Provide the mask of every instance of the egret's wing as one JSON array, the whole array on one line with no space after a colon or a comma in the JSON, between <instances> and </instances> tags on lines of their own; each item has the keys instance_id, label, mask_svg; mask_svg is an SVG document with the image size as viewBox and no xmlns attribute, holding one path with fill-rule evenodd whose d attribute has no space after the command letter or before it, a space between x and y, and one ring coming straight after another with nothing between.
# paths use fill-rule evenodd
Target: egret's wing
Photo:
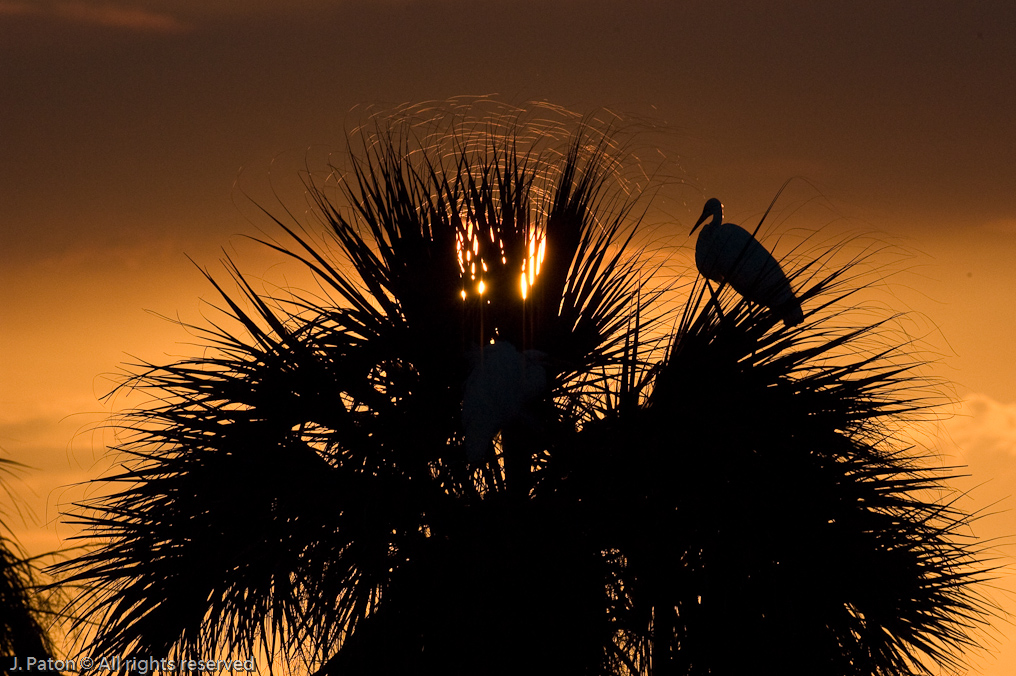
<instances>
[{"instance_id":1,"label":"egret's wing","mask_svg":"<svg viewBox=\"0 0 1016 676\"><path fill-rule=\"evenodd\" d=\"M491 345L484 346L480 355L471 362L472 369L465 383L463 400L462 417L467 454L472 461L479 461L487 450L491 441L503 427L519 415L526 400L536 397L546 388L547 380L545 368L540 363L543 353L530 350L523 354L507 341L498 341Z\"/></svg>"},{"instance_id":2,"label":"egret's wing","mask_svg":"<svg viewBox=\"0 0 1016 676\"><path fill-rule=\"evenodd\" d=\"M724 223L709 232L705 242L701 238L696 250L697 265L704 276L717 281L725 281L740 294L748 299L771 308L779 307L795 300L787 278L776 259L746 230L735 224Z\"/></svg>"}]
</instances>

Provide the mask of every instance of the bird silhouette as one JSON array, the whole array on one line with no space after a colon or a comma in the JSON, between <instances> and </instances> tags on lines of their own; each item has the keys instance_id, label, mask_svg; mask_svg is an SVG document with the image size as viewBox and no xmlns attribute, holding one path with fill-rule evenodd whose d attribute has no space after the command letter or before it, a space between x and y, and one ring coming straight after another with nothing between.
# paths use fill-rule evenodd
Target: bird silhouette
<instances>
[{"instance_id":1,"label":"bird silhouette","mask_svg":"<svg viewBox=\"0 0 1016 676\"><path fill-rule=\"evenodd\" d=\"M475 351L470 355L471 370L465 382L462 413L467 458L472 463L479 463L490 451L492 439L507 425L525 417L524 408L525 404L539 397L547 388L548 378L543 364L545 355L536 349L519 352L510 342L498 340Z\"/></svg>"},{"instance_id":2,"label":"bird silhouette","mask_svg":"<svg viewBox=\"0 0 1016 676\"><path fill-rule=\"evenodd\" d=\"M748 231L736 224L722 222L723 206L717 198L711 198L706 202L702 214L691 230L692 234L708 217L713 219L703 226L696 244L695 258L698 270L707 279L720 283L727 283L746 299L772 309L783 321L786 326L795 326L804 320L800 302L791 288L789 280L776 260Z\"/></svg>"}]
</instances>

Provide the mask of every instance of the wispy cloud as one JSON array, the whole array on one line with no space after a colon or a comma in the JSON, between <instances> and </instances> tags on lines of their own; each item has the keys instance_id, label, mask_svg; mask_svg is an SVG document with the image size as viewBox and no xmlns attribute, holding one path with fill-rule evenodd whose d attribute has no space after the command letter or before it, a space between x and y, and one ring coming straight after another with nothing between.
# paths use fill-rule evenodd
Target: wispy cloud
<instances>
[{"instance_id":1,"label":"wispy cloud","mask_svg":"<svg viewBox=\"0 0 1016 676\"><path fill-rule=\"evenodd\" d=\"M177 33L185 32L191 29L191 25L167 13L134 7L128 7L107 3L100 4L83 2L32 3L15 0L0 0L0 16L33 16L86 25L109 27L138 32Z\"/></svg>"},{"instance_id":2,"label":"wispy cloud","mask_svg":"<svg viewBox=\"0 0 1016 676\"><path fill-rule=\"evenodd\" d=\"M1016 403L1005 404L982 394L971 394L957 408L956 415L946 423L946 428L951 439L963 456L968 457L972 455L1012 457L1016 457Z\"/></svg>"}]
</instances>

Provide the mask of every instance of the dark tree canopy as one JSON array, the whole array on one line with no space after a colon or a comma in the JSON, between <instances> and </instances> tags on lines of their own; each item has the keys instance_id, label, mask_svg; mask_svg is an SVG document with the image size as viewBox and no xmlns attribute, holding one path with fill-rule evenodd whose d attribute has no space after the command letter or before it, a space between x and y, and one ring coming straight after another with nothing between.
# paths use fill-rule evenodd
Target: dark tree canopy
<instances>
[{"instance_id":1,"label":"dark tree canopy","mask_svg":"<svg viewBox=\"0 0 1016 676\"><path fill-rule=\"evenodd\" d=\"M729 290L658 276L646 249L635 244L644 185L630 179L633 161L609 124L505 110L478 118L417 108L353 131L348 156L324 181L308 176L306 186L327 238L287 217L274 220L284 240L263 244L313 270L321 288L267 297L227 261L239 294L216 282L226 320L190 327L208 348L201 357L135 367L123 387L147 389L152 402L117 419L125 470L101 480L110 495L82 505L77 517L94 546L59 570L82 590L72 609L80 623L97 622L88 653L188 658L259 653L330 676L353 674L725 674L896 675L926 673L923 664L958 665L991 610L973 584L987 573L980 544L965 537L969 516L934 497L949 473L897 442L890 431L927 406L914 359L884 331L889 316L858 325L848 306L862 284L855 261L836 268L825 255L787 268L806 317L794 328ZM493 341L539 357L548 385L506 424L482 462L466 462L462 416L464 383ZM665 309L676 293L683 301L676 316Z\"/></svg>"}]
</instances>

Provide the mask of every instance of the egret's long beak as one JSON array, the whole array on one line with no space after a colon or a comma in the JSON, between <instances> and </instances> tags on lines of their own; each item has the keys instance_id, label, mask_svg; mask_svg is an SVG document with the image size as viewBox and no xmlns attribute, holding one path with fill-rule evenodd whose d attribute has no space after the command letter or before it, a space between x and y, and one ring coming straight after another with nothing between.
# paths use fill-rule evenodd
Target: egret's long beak
<instances>
[{"instance_id":1,"label":"egret's long beak","mask_svg":"<svg viewBox=\"0 0 1016 676\"><path fill-rule=\"evenodd\" d=\"M689 235L693 234L698 227L708 218L709 214L705 212L703 213L694 225L689 234Z\"/></svg>"}]
</instances>

